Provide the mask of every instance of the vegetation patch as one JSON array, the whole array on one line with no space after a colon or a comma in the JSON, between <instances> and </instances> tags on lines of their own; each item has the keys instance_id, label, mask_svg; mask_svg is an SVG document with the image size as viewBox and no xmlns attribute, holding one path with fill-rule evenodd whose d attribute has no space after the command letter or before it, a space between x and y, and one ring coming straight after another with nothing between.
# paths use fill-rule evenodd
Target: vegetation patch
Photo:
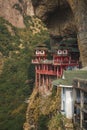
<instances>
[{"instance_id":1,"label":"vegetation patch","mask_svg":"<svg viewBox=\"0 0 87 130\"><path fill-rule=\"evenodd\" d=\"M5 20L2 18L0 18L0 51L3 56L4 60L5 58L4 63L3 70L0 76L0 107L0 129L3 130L22 130L23 128L23 124L25 120L25 114L27 105L24 103L25 99L29 97L32 92L34 85L34 67L35 66L31 65L32 55L33 57L33 51L36 45L41 42L46 41L49 39L48 34L46 30L42 31L40 31L40 33L34 35L32 34L33 30L30 30L30 26L28 24L27 28L22 29L16 28L14 27ZM7 27L7 25L9 25L14 33L14 36L13 34L12 36Z\"/></svg>"}]
</instances>

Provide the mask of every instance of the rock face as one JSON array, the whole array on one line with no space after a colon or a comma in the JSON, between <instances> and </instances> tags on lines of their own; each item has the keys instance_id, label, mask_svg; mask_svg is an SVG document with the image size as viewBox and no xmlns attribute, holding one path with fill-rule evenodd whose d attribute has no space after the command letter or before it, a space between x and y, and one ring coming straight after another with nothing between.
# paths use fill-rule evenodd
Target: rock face
<instances>
[{"instance_id":1,"label":"rock face","mask_svg":"<svg viewBox=\"0 0 87 130\"><path fill-rule=\"evenodd\" d=\"M33 7L31 1L25 0L3 0L5 1L1 0L0 1L0 16L4 18L9 21L12 25L20 28L24 28L25 26L23 20L23 16L26 15L30 16L34 14L33 9Z\"/></svg>"},{"instance_id":2,"label":"rock face","mask_svg":"<svg viewBox=\"0 0 87 130\"><path fill-rule=\"evenodd\" d=\"M58 37L59 36L65 36L67 34L76 34L77 36L78 44L80 52L80 57L83 66L87 66L87 51L86 53L87 47L87 25L86 27L87 19L87 11L86 7L87 5L87 1L85 0L38 0L32 0L33 5L34 7L35 13L47 26L49 28L50 34Z\"/></svg>"}]
</instances>

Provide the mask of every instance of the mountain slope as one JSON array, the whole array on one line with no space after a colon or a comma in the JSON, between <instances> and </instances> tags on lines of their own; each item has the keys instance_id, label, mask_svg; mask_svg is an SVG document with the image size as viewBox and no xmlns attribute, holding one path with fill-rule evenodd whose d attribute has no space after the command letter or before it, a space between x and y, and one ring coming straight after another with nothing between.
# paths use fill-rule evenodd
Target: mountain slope
<instances>
[{"instance_id":1,"label":"mountain slope","mask_svg":"<svg viewBox=\"0 0 87 130\"><path fill-rule=\"evenodd\" d=\"M49 39L48 33L46 29L41 22L41 21L34 17L33 18L29 17L25 17L24 23L25 21L26 28L22 29L19 29L15 27L3 18L0 18L0 52L2 56L4 64L3 65L2 72L0 75L0 120L0 129L3 130L21 130L23 129L23 125L25 118L26 105L24 101L31 93L34 86L34 68L31 64L31 60L33 55L33 50L36 45L41 42L47 42ZM39 27L34 23L38 23L39 21Z\"/></svg>"}]
</instances>

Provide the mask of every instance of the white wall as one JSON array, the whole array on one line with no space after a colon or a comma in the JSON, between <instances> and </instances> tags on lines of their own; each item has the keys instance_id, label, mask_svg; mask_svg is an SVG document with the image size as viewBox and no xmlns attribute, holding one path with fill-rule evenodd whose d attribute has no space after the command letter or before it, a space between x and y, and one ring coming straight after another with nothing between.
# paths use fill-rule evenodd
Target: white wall
<instances>
[{"instance_id":1,"label":"white wall","mask_svg":"<svg viewBox=\"0 0 87 130\"><path fill-rule=\"evenodd\" d=\"M66 112L64 113L67 118L72 119L73 111L73 102L72 97L73 99L72 94L72 88L62 88L61 99L61 110L64 110ZM63 92L63 90L64 90L64 91ZM65 103L64 104L64 102L65 102Z\"/></svg>"}]
</instances>

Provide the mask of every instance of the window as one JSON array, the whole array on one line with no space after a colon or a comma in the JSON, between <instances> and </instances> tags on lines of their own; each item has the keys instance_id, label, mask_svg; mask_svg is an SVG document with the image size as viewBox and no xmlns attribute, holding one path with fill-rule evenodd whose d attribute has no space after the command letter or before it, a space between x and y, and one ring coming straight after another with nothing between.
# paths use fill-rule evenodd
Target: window
<instances>
[{"instance_id":1,"label":"window","mask_svg":"<svg viewBox=\"0 0 87 130\"><path fill-rule=\"evenodd\" d=\"M42 50L41 49L40 54L45 54L44 50Z\"/></svg>"},{"instance_id":2,"label":"window","mask_svg":"<svg viewBox=\"0 0 87 130\"><path fill-rule=\"evenodd\" d=\"M57 53L58 54L63 54L62 50L58 50Z\"/></svg>"},{"instance_id":3,"label":"window","mask_svg":"<svg viewBox=\"0 0 87 130\"><path fill-rule=\"evenodd\" d=\"M63 50L63 54L68 54L68 51L67 50Z\"/></svg>"},{"instance_id":4,"label":"window","mask_svg":"<svg viewBox=\"0 0 87 130\"><path fill-rule=\"evenodd\" d=\"M36 52L36 55L40 54L40 51L38 49Z\"/></svg>"}]
</instances>

